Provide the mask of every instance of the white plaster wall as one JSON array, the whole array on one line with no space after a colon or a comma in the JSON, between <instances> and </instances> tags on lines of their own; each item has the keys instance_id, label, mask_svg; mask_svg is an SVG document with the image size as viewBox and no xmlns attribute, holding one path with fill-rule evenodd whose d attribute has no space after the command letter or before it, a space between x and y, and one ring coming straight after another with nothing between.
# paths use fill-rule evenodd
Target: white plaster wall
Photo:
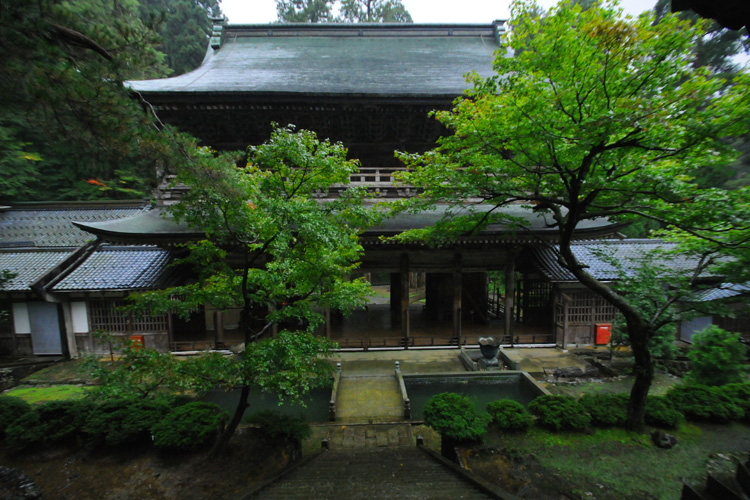
<instances>
[{"instance_id":1,"label":"white plaster wall","mask_svg":"<svg viewBox=\"0 0 750 500\"><path fill-rule=\"evenodd\" d=\"M13 315L15 331L16 334L31 334L30 322L27 304L25 303L13 303Z\"/></svg>"},{"instance_id":2,"label":"white plaster wall","mask_svg":"<svg viewBox=\"0 0 750 500\"><path fill-rule=\"evenodd\" d=\"M73 331L75 333L85 333L89 332L89 326L87 312L87 307L85 302L70 302Z\"/></svg>"}]
</instances>

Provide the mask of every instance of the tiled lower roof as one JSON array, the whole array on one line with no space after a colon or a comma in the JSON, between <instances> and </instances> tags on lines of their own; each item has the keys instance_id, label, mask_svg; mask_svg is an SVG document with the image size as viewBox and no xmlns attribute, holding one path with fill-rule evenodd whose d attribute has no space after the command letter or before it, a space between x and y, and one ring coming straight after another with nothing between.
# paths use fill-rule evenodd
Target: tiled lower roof
<instances>
[{"instance_id":1,"label":"tiled lower roof","mask_svg":"<svg viewBox=\"0 0 750 500\"><path fill-rule=\"evenodd\" d=\"M62 279L52 287L52 291L132 290L157 288L168 284L173 273L168 266L171 260L171 255L169 251L153 246L109 246L103 245L89 256L69 274Z\"/></svg>"},{"instance_id":2,"label":"tiled lower roof","mask_svg":"<svg viewBox=\"0 0 750 500\"><path fill-rule=\"evenodd\" d=\"M676 245L658 240L636 239L626 240L602 240L593 242L577 243L571 245L571 249L577 260L588 267L587 271L596 279L602 281L614 281L622 278L620 270L608 260L612 259L619 264L626 275L633 275L638 265L647 256L657 251L669 251L674 249ZM577 281L573 274L558 263L558 247L538 247L531 250L541 272L552 281ZM662 265L666 265L673 269L691 269L695 267L696 261L684 256L670 254L671 255L657 258Z\"/></svg>"},{"instance_id":3,"label":"tiled lower roof","mask_svg":"<svg viewBox=\"0 0 750 500\"><path fill-rule=\"evenodd\" d=\"M21 249L0 251L0 270L8 270L17 276L0 286L1 291L30 291L30 285L35 282L45 274L59 264L67 257L72 254L72 250L51 250Z\"/></svg>"},{"instance_id":4,"label":"tiled lower roof","mask_svg":"<svg viewBox=\"0 0 750 500\"><path fill-rule=\"evenodd\" d=\"M131 217L142 213L146 206L144 202L129 202L121 204L103 203L75 206L20 206L0 210L0 247L67 247L80 246L95 237L73 225L73 221L86 222L100 222Z\"/></svg>"},{"instance_id":5,"label":"tiled lower roof","mask_svg":"<svg viewBox=\"0 0 750 500\"><path fill-rule=\"evenodd\" d=\"M750 283L738 284L724 283L717 287L700 291L695 296L695 300L699 302L704 302L731 298L750 293Z\"/></svg>"}]
</instances>

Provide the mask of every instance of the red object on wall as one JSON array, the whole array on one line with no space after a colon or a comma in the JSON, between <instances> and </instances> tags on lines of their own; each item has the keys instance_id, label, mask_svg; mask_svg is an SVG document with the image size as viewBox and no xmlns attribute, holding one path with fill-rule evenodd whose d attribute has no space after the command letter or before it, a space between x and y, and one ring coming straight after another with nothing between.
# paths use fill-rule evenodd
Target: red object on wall
<instances>
[{"instance_id":1,"label":"red object on wall","mask_svg":"<svg viewBox=\"0 0 750 500\"><path fill-rule=\"evenodd\" d=\"M601 345L608 344L611 338L611 324L607 323L600 323L596 324L595 323L596 343L597 345Z\"/></svg>"},{"instance_id":2,"label":"red object on wall","mask_svg":"<svg viewBox=\"0 0 750 500\"><path fill-rule=\"evenodd\" d=\"M135 349L140 349L144 348L145 344L144 336L142 335L132 335L128 338L130 338L131 346Z\"/></svg>"}]
</instances>

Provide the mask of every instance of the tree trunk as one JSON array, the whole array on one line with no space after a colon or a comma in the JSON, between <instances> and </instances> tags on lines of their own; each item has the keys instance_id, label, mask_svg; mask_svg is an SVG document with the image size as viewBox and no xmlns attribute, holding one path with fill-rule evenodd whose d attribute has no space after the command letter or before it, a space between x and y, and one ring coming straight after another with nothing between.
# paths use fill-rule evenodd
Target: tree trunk
<instances>
[{"instance_id":1,"label":"tree trunk","mask_svg":"<svg viewBox=\"0 0 750 500\"><path fill-rule=\"evenodd\" d=\"M250 385L243 385L241 389L240 397L232 419L227 426L219 436L208 457L209 459L214 458L224 452L230 440L240 423L245 411L248 407L248 398L250 391Z\"/></svg>"},{"instance_id":2,"label":"tree trunk","mask_svg":"<svg viewBox=\"0 0 750 500\"><path fill-rule=\"evenodd\" d=\"M652 356L648 348L648 339L651 337L645 332L629 332L630 341L635 363L635 380L630 394L630 398L627 411L627 417L626 428L633 431L642 432L645 427L645 409L648 393L654 377L654 365Z\"/></svg>"}]
</instances>

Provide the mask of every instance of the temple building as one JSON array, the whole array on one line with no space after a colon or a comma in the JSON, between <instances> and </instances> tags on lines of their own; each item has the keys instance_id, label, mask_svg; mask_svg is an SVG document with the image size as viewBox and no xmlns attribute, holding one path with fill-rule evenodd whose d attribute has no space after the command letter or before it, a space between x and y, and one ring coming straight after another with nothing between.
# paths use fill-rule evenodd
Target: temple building
<instances>
[{"instance_id":1,"label":"temple building","mask_svg":"<svg viewBox=\"0 0 750 500\"><path fill-rule=\"evenodd\" d=\"M151 108L159 119L197 137L203 144L219 150L241 150L268 140L274 123L312 130L321 138L343 143L363 167L350 180L366 187L373 202L412 196L415 189L393 183L393 173L403 167L393 155L396 150L419 153L429 150L446 130L429 113L451 108L453 100L469 87L465 75L489 76L506 22L500 20L486 25L358 24L305 24L229 25L217 20L203 64L192 72L172 78L126 82L136 97ZM209 304L186 322L174 316L134 317L119 309L128 293L179 284L190 272L170 265L184 242L201 237L201 232L163 217L164 208L179 199L179 188L168 188L166 177L156 205L147 203L7 207L0 211L0 267L16 272L16 277L0 287L5 315L0 321L0 349L6 352L73 355L106 349L99 332L136 337L148 346L164 350L187 350L226 346L240 341L237 311L218 311ZM365 251L360 268L380 292L368 307L345 319L333 313L320 333L336 340L345 348L410 347L429 345L458 345L485 335L501 336L506 344L578 345L596 343L596 326L614 321L614 309L558 271L550 257L558 232L550 220L519 205L508 208L510 214L528 221L523 232L502 224L491 225L477 235L460 238L439 249L382 239L409 229L430 226L447 215L444 207L419 214L402 214L366 231L361 240ZM616 235L621 226L603 219L580 225L577 236L582 247ZM320 195L320 199L337 197L335 188Z\"/></svg>"}]
</instances>

